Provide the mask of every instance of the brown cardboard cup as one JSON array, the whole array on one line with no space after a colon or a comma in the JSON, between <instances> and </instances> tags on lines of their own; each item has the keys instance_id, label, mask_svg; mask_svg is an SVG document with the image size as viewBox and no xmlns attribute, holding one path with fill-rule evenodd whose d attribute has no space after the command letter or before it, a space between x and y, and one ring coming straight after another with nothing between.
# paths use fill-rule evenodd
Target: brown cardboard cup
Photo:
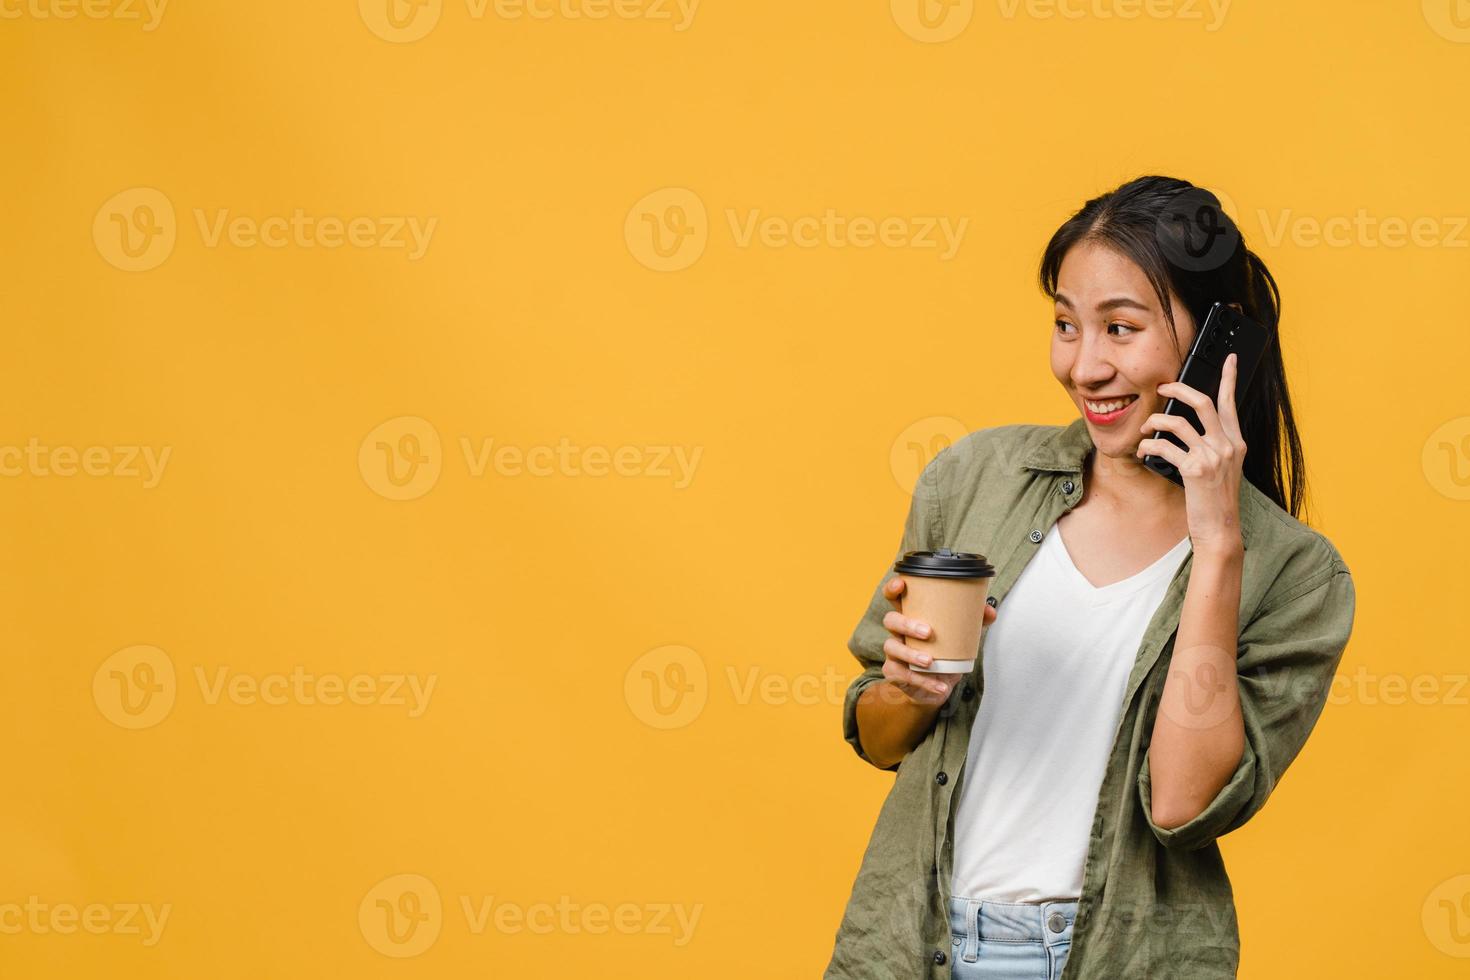
<instances>
[{"instance_id":1,"label":"brown cardboard cup","mask_svg":"<svg viewBox=\"0 0 1470 980\"><path fill-rule=\"evenodd\" d=\"M894 570L902 575L907 585L899 603L903 616L929 624L932 633L926 640L906 635L903 642L912 649L929 654L934 659L927 669L910 665L915 672L935 674L961 674L973 671L978 653L988 590L995 571L983 555L940 549L936 551L910 551L895 563Z\"/></svg>"}]
</instances>

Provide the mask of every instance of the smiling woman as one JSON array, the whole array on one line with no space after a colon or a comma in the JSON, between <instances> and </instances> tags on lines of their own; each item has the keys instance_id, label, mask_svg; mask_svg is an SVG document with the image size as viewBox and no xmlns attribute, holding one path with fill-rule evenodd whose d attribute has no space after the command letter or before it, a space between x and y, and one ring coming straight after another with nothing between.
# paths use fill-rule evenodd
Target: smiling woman
<instances>
[{"instance_id":1,"label":"smiling woman","mask_svg":"<svg viewBox=\"0 0 1470 980\"><path fill-rule=\"evenodd\" d=\"M1158 386L1174 382L1196 330L1215 301L1226 301L1274 334L1280 318L1280 291L1263 261L1245 246L1238 230L1213 194L1182 181L1146 176L1089 203L1055 233L1041 260L1040 285L1056 306L1051 368L1092 428L1091 436L1106 439L1105 456L1141 440L1144 420L1161 409L1173 392L1160 394ZM1303 453L1292 410L1280 344L1270 344L1239 408L1242 437L1250 449L1242 474L1294 517L1300 517L1306 495ZM1109 414L1099 402L1131 398L1140 402ZM1099 427L1126 420L1126 424L1105 431Z\"/></svg>"},{"instance_id":2,"label":"smiling woman","mask_svg":"<svg viewBox=\"0 0 1470 980\"><path fill-rule=\"evenodd\" d=\"M1011 424L974 432L937 454L918 479L897 555L942 549L986 555L995 567L976 668L970 675L929 674L927 656L904 639L929 637L934 627L903 615L904 579L886 568L847 646L863 667L844 701L844 735L862 759L898 774L863 859L825 977L918 976L1000 980L1077 980L1153 976L1234 978L1240 951L1233 893L1216 841L1258 813L1313 729L1351 631L1356 597L1347 565L1327 537L1297 520L1303 502L1302 461L1279 345L1270 345L1236 406L1234 356L1226 360L1218 393L1197 391L1175 380L1196 330L1213 303L1228 304L1276 334L1280 313L1276 283L1212 195L1184 181L1150 175L1091 200L1059 228L1043 253L1039 281L1053 304L1049 365L1079 415L1069 426ZM1143 454L1162 456L1178 468L1182 486L1142 466ZM1161 410L1172 397L1194 409L1205 431ZM1184 448L1147 432L1178 435Z\"/></svg>"}]
</instances>

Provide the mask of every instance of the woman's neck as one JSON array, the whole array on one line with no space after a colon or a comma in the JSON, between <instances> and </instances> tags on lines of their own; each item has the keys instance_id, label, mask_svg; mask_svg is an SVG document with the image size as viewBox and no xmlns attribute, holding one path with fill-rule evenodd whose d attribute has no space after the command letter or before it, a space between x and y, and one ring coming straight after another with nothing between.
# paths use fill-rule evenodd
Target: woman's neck
<instances>
[{"instance_id":1,"label":"woman's neck","mask_svg":"<svg viewBox=\"0 0 1470 980\"><path fill-rule=\"evenodd\" d=\"M1167 521L1184 516L1185 493L1182 487L1148 469L1135 457L1120 459L1102 455L1095 448L1089 451L1084 466L1087 497L1104 501L1110 510L1140 518Z\"/></svg>"}]
</instances>

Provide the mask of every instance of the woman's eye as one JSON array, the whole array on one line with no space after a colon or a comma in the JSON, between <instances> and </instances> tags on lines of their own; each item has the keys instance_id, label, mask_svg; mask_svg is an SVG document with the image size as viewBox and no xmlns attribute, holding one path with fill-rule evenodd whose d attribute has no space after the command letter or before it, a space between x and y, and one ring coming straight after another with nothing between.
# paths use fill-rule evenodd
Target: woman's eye
<instances>
[{"instance_id":1,"label":"woman's eye","mask_svg":"<svg viewBox=\"0 0 1470 980\"><path fill-rule=\"evenodd\" d=\"M1109 331L1112 331L1115 327L1120 329L1116 336L1128 336L1133 332L1137 332L1138 328L1119 322L1113 322L1108 324ZM1055 320L1056 329L1060 332L1064 334L1068 333L1067 328L1074 326L1068 322L1060 319Z\"/></svg>"}]
</instances>

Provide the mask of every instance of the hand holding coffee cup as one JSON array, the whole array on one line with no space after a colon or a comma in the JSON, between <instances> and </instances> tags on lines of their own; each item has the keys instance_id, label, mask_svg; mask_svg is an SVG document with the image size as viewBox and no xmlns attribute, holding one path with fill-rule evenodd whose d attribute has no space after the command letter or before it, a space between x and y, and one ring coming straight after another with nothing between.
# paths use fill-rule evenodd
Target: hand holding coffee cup
<instances>
[{"instance_id":1,"label":"hand holding coffee cup","mask_svg":"<svg viewBox=\"0 0 1470 980\"><path fill-rule=\"evenodd\" d=\"M997 613L985 601L995 570L982 555L944 550L909 552L894 566L900 575L884 583L884 594L896 608L884 616L883 625L892 635L884 644L885 657L884 677L917 703L936 703L945 700L955 680L974 669L982 627L995 619Z\"/></svg>"}]
</instances>

